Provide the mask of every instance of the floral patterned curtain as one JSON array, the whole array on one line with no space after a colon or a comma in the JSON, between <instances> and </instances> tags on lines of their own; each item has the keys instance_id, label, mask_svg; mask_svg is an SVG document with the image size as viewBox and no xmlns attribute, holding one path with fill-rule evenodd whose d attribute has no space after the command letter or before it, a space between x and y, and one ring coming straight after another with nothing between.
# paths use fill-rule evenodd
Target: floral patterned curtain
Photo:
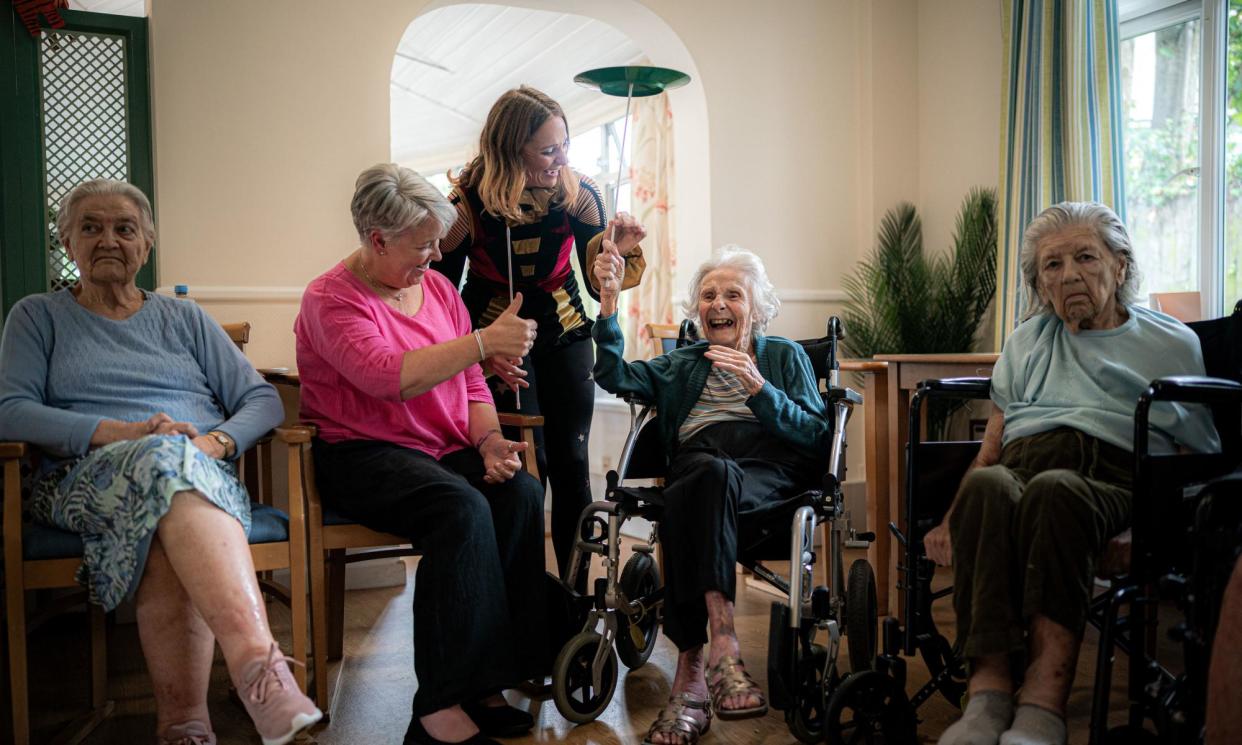
<instances>
[{"instance_id":1,"label":"floral patterned curtain","mask_svg":"<svg viewBox=\"0 0 1242 745\"><path fill-rule=\"evenodd\" d=\"M622 294L621 321L626 338L637 343L627 344L626 356L632 359L652 357L653 346L646 329L648 323L671 324L676 316L672 304L672 278L676 265L676 248L673 233L673 195L674 161L672 135L672 115L666 92L655 96L635 99L632 111L633 153L629 170L632 193L632 213L646 229L647 235L642 244L648 268L639 286Z\"/></svg>"}]
</instances>

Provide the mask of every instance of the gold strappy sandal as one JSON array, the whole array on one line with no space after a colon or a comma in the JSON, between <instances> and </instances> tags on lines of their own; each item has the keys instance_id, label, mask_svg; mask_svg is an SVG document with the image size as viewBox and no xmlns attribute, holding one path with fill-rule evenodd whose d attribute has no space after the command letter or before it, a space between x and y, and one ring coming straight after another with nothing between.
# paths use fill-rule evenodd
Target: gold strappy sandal
<instances>
[{"instance_id":1,"label":"gold strappy sandal","mask_svg":"<svg viewBox=\"0 0 1242 745\"><path fill-rule=\"evenodd\" d=\"M763 716L769 711L765 695L745 669L739 657L725 656L707 670L707 680L711 695L711 703L716 716L722 720L737 720ZM731 696L752 695L761 702L755 706L739 709L722 708L723 701Z\"/></svg>"},{"instance_id":2,"label":"gold strappy sandal","mask_svg":"<svg viewBox=\"0 0 1242 745\"><path fill-rule=\"evenodd\" d=\"M671 735L677 738L678 745L696 745L701 737L709 730L712 719L711 701L697 699L685 692L669 699L669 705L661 710L656 720L650 727L642 745L656 745L652 739L655 734ZM689 710L705 712L702 721L691 714Z\"/></svg>"}]
</instances>

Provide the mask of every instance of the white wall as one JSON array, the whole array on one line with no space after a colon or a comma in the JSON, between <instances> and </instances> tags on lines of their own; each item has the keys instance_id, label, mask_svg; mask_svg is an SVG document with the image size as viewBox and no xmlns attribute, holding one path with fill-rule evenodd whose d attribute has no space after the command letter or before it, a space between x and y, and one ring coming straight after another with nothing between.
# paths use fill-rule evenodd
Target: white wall
<instances>
[{"instance_id":1,"label":"white wall","mask_svg":"<svg viewBox=\"0 0 1242 745\"><path fill-rule=\"evenodd\" d=\"M716 246L731 241L761 252L786 303L771 332L797 338L821 334L826 313L839 307L841 280L872 244L880 215L899 200L914 201L921 208L930 246L945 246L958 202L970 184L996 184L999 158L1000 24L996 0L519 0L523 5L594 15L622 29L644 47L654 62L691 71L697 87L673 93L680 207L678 268L651 267L680 274L674 286ZM300 288L354 248L348 203L354 178L363 167L389 158L389 76L393 52L408 23L431 5L420 0L371 0L362 10L331 0L159 0L150 11L161 286L184 283L220 321L249 320L254 326L250 356L260 366L293 365L292 325ZM852 433L851 470L861 474L860 428Z\"/></svg>"}]
</instances>

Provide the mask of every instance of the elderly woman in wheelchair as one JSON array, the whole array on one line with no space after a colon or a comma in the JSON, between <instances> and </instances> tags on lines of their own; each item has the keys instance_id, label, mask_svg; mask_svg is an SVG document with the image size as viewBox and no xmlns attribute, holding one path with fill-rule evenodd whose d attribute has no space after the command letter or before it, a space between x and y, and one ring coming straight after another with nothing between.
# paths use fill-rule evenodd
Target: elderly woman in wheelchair
<instances>
[{"instance_id":1,"label":"elderly woman in wheelchair","mask_svg":"<svg viewBox=\"0 0 1242 745\"><path fill-rule=\"evenodd\" d=\"M1093 571L1109 540L1129 526L1135 401L1154 377L1203 374L1203 359L1194 333L1172 318L1133 304L1138 277L1127 231L1112 210L1099 204L1065 202L1045 210L1026 227L1020 261L1028 302L1027 320L1010 335L994 370L991 387L992 410L981 447L943 521L923 538L928 558L954 567L957 644L969 665L969 698L964 715L941 736L941 745L1019 745L1066 742L1065 712L1090 599ZM1171 405L1151 416L1153 434L1165 449L1216 450L1219 444L1208 413L1199 407ZM1016 662L1025 652L1027 659L1015 710Z\"/></svg>"},{"instance_id":2,"label":"elderly woman in wheelchair","mask_svg":"<svg viewBox=\"0 0 1242 745\"><path fill-rule=\"evenodd\" d=\"M664 606L665 632L680 651L669 703L647 733L646 742L655 745L684 745L696 742L715 716L723 720L763 716L769 704L741 661L733 620L740 513L752 514L817 484L824 470L831 427L809 357L799 344L762 333L779 308L760 258L739 248L724 248L695 272L686 311L697 318L706 340L647 362L624 362L622 336L614 313L624 260L605 246L593 268L601 289L601 312L593 333L599 348L594 379L609 392L634 394L656 403L666 452L671 453L659 531L667 571Z\"/></svg>"}]
</instances>

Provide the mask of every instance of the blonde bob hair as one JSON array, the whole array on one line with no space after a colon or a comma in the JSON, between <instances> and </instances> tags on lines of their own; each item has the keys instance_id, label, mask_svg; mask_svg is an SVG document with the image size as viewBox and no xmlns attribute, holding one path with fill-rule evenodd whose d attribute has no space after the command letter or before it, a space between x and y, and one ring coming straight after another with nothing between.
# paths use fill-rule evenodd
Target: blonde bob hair
<instances>
[{"instance_id":1,"label":"blonde bob hair","mask_svg":"<svg viewBox=\"0 0 1242 745\"><path fill-rule=\"evenodd\" d=\"M441 237L445 236L457 217L456 209L440 191L412 169L392 163L381 163L364 170L357 179L351 205L352 218L360 239L364 245L369 245L371 230L379 230L387 241L404 231L416 228L431 218L439 224Z\"/></svg>"},{"instance_id":2,"label":"blonde bob hair","mask_svg":"<svg viewBox=\"0 0 1242 745\"><path fill-rule=\"evenodd\" d=\"M559 104L539 90L524 85L502 94L489 112L480 136L479 153L455 178L450 175L450 181L462 190L473 188L477 191L484 207L489 213L517 222L521 216L519 200L526 185L526 172L521 151L538 129L554 116L565 122L567 137L569 129L567 119ZM554 199L557 204L571 204L577 195L578 175L566 166L561 169Z\"/></svg>"}]
</instances>

